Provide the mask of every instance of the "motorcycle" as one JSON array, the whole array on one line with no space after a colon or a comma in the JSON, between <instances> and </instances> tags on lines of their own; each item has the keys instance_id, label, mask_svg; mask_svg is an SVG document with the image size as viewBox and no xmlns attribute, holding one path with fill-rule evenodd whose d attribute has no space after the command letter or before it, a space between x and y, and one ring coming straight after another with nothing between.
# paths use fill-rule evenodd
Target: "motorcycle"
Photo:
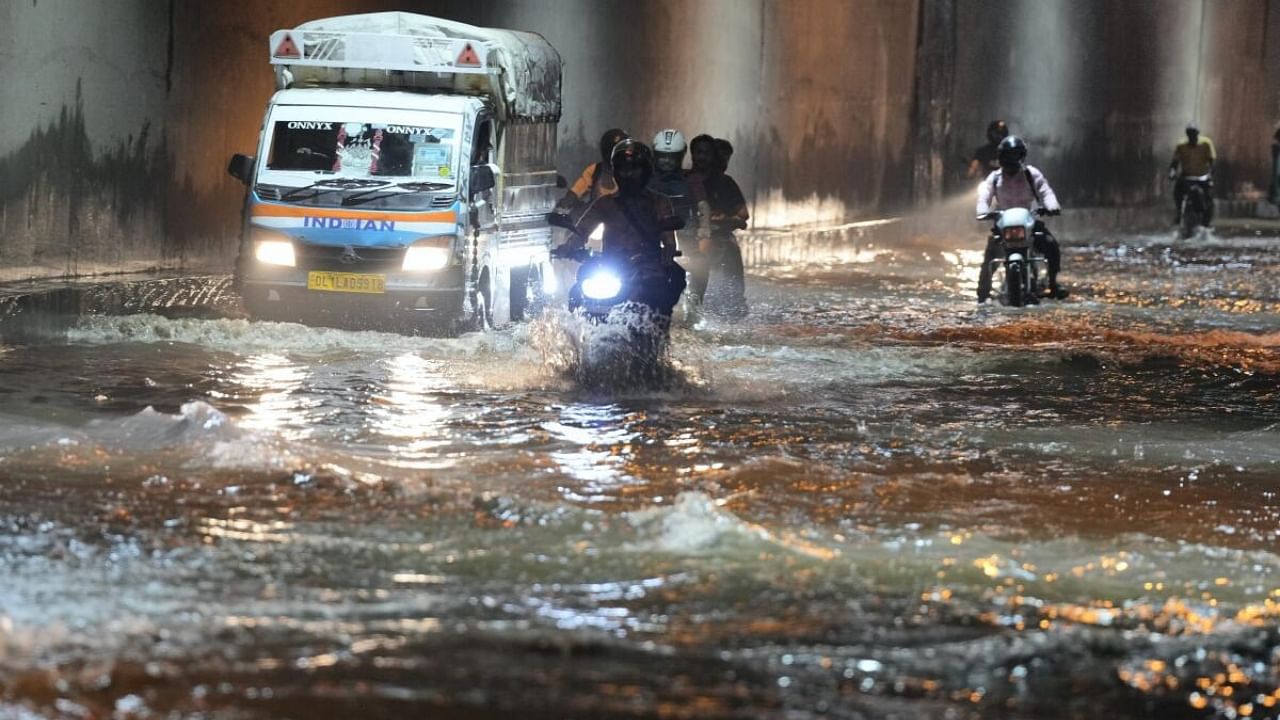
<instances>
[{"instance_id":1,"label":"motorcycle","mask_svg":"<svg viewBox=\"0 0 1280 720\"><path fill-rule=\"evenodd\" d=\"M673 304L668 268L655 257L634 256L623 258L592 251L585 247L572 248L562 245L551 251L551 258L578 261L580 265L575 282L568 293L568 310L586 320L577 337L579 354L578 373L596 379L610 379L623 375L630 379L652 378L659 372L667 349ZM557 212L547 216L549 224L580 234L568 217ZM662 232L682 230L685 221L677 217L668 217L658 224Z\"/></svg>"},{"instance_id":2,"label":"motorcycle","mask_svg":"<svg viewBox=\"0 0 1280 720\"><path fill-rule=\"evenodd\" d=\"M995 211L979 216L979 220L995 220L992 234L999 238L1004 256L992 261L990 271L994 279L1003 268L996 298L1001 305L1017 307L1039 303L1039 298L1046 294L1048 283L1048 261L1034 247L1036 218L1027 208L1011 208L1003 211ZM1037 208L1037 214L1046 215L1051 213L1043 208Z\"/></svg>"},{"instance_id":3,"label":"motorcycle","mask_svg":"<svg viewBox=\"0 0 1280 720\"><path fill-rule=\"evenodd\" d=\"M1209 174L1194 176L1182 178L1182 182L1186 183L1186 188L1181 207L1180 238L1188 239L1196 235L1200 227L1204 226L1209 213L1211 194L1212 180Z\"/></svg>"}]
</instances>

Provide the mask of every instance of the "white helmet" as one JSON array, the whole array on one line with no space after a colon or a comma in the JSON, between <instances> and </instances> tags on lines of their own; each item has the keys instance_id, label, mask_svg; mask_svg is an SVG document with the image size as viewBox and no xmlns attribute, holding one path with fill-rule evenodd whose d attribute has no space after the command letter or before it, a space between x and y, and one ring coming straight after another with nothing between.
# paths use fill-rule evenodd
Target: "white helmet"
<instances>
[{"instance_id":1,"label":"white helmet","mask_svg":"<svg viewBox=\"0 0 1280 720\"><path fill-rule=\"evenodd\" d=\"M678 130L671 128L659 131L655 136L653 142L653 149L655 153L684 153L687 147L687 143L683 135Z\"/></svg>"}]
</instances>

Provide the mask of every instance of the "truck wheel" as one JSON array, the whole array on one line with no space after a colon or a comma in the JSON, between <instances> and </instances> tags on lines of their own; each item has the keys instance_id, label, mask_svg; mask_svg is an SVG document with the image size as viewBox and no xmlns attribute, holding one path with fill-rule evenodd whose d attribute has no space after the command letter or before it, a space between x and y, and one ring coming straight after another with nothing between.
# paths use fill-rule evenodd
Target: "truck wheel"
<instances>
[{"instance_id":1,"label":"truck wheel","mask_svg":"<svg viewBox=\"0 0 1280 720\"><path fill-rule=\"evenodd\" d=\"M544 303L542 278L540 268L534 265L522 268L515 268L511 270L510 284L510 320L514 322L530 319L540 311Z\"/></svg>"}]
</instances>

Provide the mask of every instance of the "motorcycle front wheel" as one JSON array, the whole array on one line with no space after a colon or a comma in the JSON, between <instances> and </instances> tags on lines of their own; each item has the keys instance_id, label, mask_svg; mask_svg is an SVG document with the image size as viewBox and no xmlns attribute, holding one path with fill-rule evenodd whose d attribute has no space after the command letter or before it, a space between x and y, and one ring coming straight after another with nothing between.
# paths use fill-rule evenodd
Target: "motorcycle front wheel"
<instances>
[{"instance_id":1,"label":"motorcycle front wheel","mask_svg":"<svg viewBox=\"0 0 1280 720\"><path fill-rule=\"evenodd\" d=\"M1006 263L1006 276L1005 280L1007 299L1007 304L1014 307L1021 307L1027 303L1024 295L1026 286L1025 265L1020 262Z\"/></svg>"},{"instance_id":2,"label":"motorcycle front wheel","mask_svg":"<svg viewBox=\"0 0 1280 720\"><path fill-rule=\"evenodd\" d=\"M1180 235L1182 239L1189 239L1195 235L1199 226L1203 225L1202 216L1204 215L1196 203L1187 202L1182 215L1182 222Z\"/></svg>"}]
</instances>

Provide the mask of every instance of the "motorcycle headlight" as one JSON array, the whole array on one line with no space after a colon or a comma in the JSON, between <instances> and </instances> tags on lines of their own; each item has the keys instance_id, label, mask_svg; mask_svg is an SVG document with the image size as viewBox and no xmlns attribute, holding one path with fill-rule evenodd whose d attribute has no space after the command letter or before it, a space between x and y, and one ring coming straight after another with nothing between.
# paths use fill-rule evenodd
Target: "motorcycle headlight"
<instances>
[{"instance_id":1,"label":"motorcycle headlight","mask_svg":"<svg viewBox=\"0 0 1280 720\"><path fill-rule=\"evenodd\" d=\"M1003 231L1004 238L1007 240L1012 240L1021 241L1026 239L1026 229L1021 226L1015 226L1013 227L1005 228Z\"/></svg>"},{"instance_id":2,"label":"motorcycle headlight","mask_svg":"<svg viewBox=\"0 0 1280 720\"><path fill-rule=\"evenodd\" d=\"M616 297L622 289L622 282L616 274L601 269L582 281L582 292L585 298L596 300L607 300Z\"/></svg>"},{"instance_id":3,"label":"motorcycle headlight","mask_svg":"<svg viewBox=\"0 0 1280 720\"><path fill-rule=\"evenodd\" d=\"M407 250L402 265L402 270L407 271L439 270L447 266L451 257L451 252L448 246L438 241L425 242L410 246Z\"/></svg>"},{"instance_id":4,"label":"motorcycle headlight","mask_svg":"<svg viewBox=\"0 0 1280 720\"><path fill-rule=\"evenodd\" d=\"M293 243L287 240L255 240L255 258L263 264L296 267L296 262Z\"/></svg>"}]
</instances>

